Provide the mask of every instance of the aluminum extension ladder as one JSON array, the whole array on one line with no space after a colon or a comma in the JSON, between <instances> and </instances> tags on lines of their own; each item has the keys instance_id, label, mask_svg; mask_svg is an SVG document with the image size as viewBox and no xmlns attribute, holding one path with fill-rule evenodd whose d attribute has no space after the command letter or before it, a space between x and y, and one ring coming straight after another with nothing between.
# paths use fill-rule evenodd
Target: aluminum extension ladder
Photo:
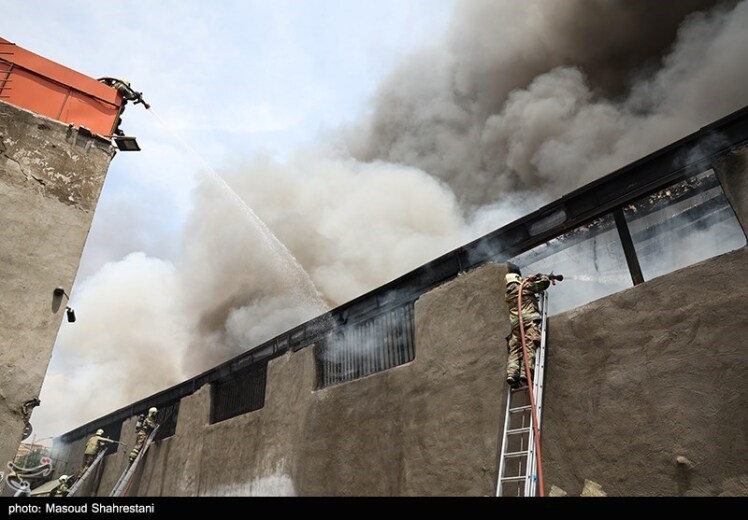
<instances>
[{"instance_id":1,"label":"aluminum extension ladder","mask_svg":"<svg viewBox=\"0 0 748 520\"><path fill-rule=\"evenodd\" d=\"M128 465L124 472L123 472L109 495L111 497L118 497L122 495L126 487L130 481L137 467L152 443L158 430L161 425L157 425L146 440L142 448L132 463Z\"/></svg>"},{"instance_id":2,"label":"aluminum extension ladder","mask_svg":"<svg viewBox=\"0 0 748 520\"><path fill-rule=\"evenodd\" d=\"M534 434L532 423L532 413L527 385L517 389L509 388L507 395L503 435L496 496L512 496L531 497L537 494L537 465ZM538 429L540 433L543 394L547 320L547 291L543 291L539 300L542 314L541 325L541 341L536 355L533 386L538 422Z\"/></svg>"},{"instance_id":3,"label":"aluminum extension ladder","mask_svg":"<svg viewBox=\"0 0 748 520\"><path fill-rule=\"evenodd\" d=\"M67 495L68 497L73 496L80 487L94 471L97 465L101 462L108 448L104 447L98 453L96 457L80 478L76 480L70 488Z\"/></svg>"}]
</instances>

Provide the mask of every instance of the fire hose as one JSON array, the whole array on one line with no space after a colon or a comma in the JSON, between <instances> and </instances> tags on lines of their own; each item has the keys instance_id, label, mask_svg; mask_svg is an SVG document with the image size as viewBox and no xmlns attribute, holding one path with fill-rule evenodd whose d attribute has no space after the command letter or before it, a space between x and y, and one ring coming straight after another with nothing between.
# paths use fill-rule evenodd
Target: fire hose
<instances>
[{"instance_id":1,"label":"fire hose","mask_svg":"<svg viewBox=\"0 0 748 520\"><path fill-rule=\"evenodd\" d=\"M540 497L544 497L544 484L539 426L533 386L532 374L530 369L525 337L522 307L522 296L524 285L535 277L531 276L521 282L518 294L518 323L523 354L524 366L527 382L531 409L533 430L538 472L538 487ZM562 281L564 275L554 275L552 272L548 277L555 286L555 280Z\"/></svg>"}]
</instances>

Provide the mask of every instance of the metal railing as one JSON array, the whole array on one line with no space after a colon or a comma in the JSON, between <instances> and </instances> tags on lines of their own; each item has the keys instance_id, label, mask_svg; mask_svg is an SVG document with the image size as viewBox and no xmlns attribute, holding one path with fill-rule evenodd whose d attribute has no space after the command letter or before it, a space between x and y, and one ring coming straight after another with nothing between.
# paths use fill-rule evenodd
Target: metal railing
<instances>
[{"instance_id":1,"label":"metal railing","mask_svg":"<svg viewBox=\"0 0 748 520\"><path fill-rule=\"evenodd\" d=\"M264 406L267 368L267 363L259 363L247 367L232 374L224 380L215 382L211 386L211 423L216 423L246 413L258 410Z\"/></svg>"},{"instance_id":2,"label":"metal railing","mask_svg":"<svg viewBox=\"0 0 748 520\"><path fill-rule=\"evenodd\" d=\"M415 358L414 305L410 303L376 317L357 324L338 326L326 337L315 345L315 359L318 389L357 379L410 362Z\"/></svg>"}]
</instances>

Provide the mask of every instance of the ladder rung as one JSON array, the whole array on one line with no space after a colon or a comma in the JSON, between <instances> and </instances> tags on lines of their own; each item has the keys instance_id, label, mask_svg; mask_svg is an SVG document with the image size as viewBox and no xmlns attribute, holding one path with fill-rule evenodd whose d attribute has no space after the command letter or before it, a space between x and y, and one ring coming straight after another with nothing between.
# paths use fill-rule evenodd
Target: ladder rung
<instances>
[{"instance_id":1,"label":"ladder rung","mask_svg":"<svg viewBox=\"0 0 748 520\"><path fill-rule=\"evenodd\" d=\"M516 476L512 477L505 477L500 480L503 482L518 482L523 481L527 479L527 476Z\"/></svg>"},{"instance_id":2,"label":"ladder rung","mask_svg":"<svg viewBox=\"0 0 748 520\"><path fill-rule=\"evenodd\" d=\"M528 455L529 451L522 451L518 452L514 452L508 453L503 456L506 458L517 458Z\"/></svg>"},{"instance_id":3,"label":"ladder rung","mask_svg":"<svg viewBox=\"0 0 748 520\"><path fill-rule=\"evenodd\" d=\"M510 408L509 413L516 413L531 410L531 406L529 405L525 405L527 406L522 406L514 408Z\"/></svg>"},{"instance_id":4,"label":"ladder rung","mask_svg":"<svg viewBox=\"0 0 748 520\"><path fill-rule=\"evenodd\" d=\"M530 427L526 427L524 428L520 428L508 430L506 432L507 435L512 435L519 434L528 433L532 430L531 429Z\"/></svg>"}]
</instances>

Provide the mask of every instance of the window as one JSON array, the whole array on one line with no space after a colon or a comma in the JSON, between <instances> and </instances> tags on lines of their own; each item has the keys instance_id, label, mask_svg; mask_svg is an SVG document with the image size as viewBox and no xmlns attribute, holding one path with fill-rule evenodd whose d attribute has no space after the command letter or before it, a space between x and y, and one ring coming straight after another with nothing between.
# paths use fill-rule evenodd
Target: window
<instances>
[{"instance_id":1,"label":"window","mask_svg":"<svg viewBox=\"0 0 748 520\"><path fill-rule=\"evenodd\" d=\"M264 406L267 368L267 362L262 362L239 370L228 376L223 380L211 384L211 423L215 423L246 413L258 410Z\"/></svg>"},{"instance_id":2,"label":"window","mask_svg":"<svg viewBox=\"0 0 748 520\"><path fill-rule=\"evenodd\" d=\"M636 201L624 207L624 212L644 278L648 280L705 259L742 247L746 244L746 238L725 195L713 171L708 170Z\"/></svg>"},{"instance_id":3,"label":"window","mask_svg":"<svg viewBox=\"0 0 748 520\"><path fill-rule=\"evenodd\" d=\"M118 442L120 439L122 427L122 421L117 421L93 429L90 434L86 438L84 444L93 434L94 436L96 430L100 428L104 430L103 438L105 437ZM103 446L107 448L105 457L117 452L120 444L116 443L107 443Z\"/></svg>"},{"instance_id":4,"label":"window","mask_svg":"<svg viewBox=\"0 0 748 520\"><path fill-rule=\"evenodd\" d=\"M626 260L613 216L609 214L592 221L515 257L511 261L519 265L524 276L540 273L548 274L552 272L564 275L564 281L556 284L549 292L549 314L556 314L633 286Z\"/></svg>"},{"instance_id":5,"label":"window","mask_svg":"<svg viewBox=\"0 0 748 520\"><path fill-rule=\"evenodd\" d=\"M357 379L410 362L415 358L414 316L413 302L358 324L340 326L332 331L325 339L315 345L315 356L317 372L317 389Z\"/></svg>"},{"instance_id":6,"label":"window","mask_svg":"<svg viewBox=\"0 0 748 520\"><path fill-rule=\"evenodd\" d=\"M163 405L158 407L157 417L156 422L160 425L153 442L173 436L175 434L179 409L180 400L169 405Z\"/></svg>"}]
</instances>

